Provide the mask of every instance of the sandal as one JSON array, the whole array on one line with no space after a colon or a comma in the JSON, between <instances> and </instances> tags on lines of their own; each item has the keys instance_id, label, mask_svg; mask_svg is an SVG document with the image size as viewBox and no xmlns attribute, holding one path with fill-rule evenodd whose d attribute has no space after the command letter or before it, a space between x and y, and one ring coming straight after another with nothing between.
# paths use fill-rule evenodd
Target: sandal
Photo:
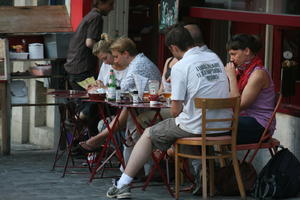
<instances>
[{"instance_id":1,"label":"sandal","mask_svg":"<svg viewBox=\"0 0 300 200\"><path fill-rule=\"evenodd\" d=\"M95 147L88 144L84 141L79 143L79 147L82 152L87 153L99 152L101 151L101 147L99 146L100 147Z\"/></svg>"}]
</instances>

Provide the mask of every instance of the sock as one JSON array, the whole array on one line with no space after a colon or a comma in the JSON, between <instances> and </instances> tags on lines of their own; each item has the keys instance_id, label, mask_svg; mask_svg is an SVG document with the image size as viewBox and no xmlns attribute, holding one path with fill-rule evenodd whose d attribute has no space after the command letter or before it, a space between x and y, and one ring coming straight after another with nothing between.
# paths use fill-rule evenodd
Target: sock
<instances>
[{"instance_id":1,"label":"sock","mask_svg":"<svg viewBox=\"0 0 300 200\"><path fill-rule=\"evenodd\" d=\"M191 161L194 170L194 174L198 174L200 170L201 166L201 161L198 159L193 159L192 162Z\"/></svg>"},{"instance_id":2,"label":"sock","mask_svg":"<svg viewBox=\"0 0 300 200\"><path fill-rule=\"evenodd\" d=\"M127 185L131 183L133 179L133 178L124 173L123 173L121 177L117 183L117 188L119 189L123 187L125 185Z\"/></svg>"}]
</instances>

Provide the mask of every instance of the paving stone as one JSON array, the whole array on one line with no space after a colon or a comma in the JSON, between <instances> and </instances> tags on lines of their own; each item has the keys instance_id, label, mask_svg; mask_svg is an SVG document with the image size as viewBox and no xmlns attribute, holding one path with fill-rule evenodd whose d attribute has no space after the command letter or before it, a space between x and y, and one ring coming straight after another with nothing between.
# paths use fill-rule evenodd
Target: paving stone
<instances>
[{"instance_id":1,"label":"paving stone","mask_svg":"<svg viewBox=\"0 0 300 200\"><path fill-rule=\"evenodd\" d=\"M24 151L21 150L17 151L13 151L11 156L0 156L0 200L82 200L86 199L93 200L107 200L106 193L107 189L111 186L112 182L110 178L95 179L92 183L88 183L89 175L87 174L68 174L63 178L61 178L62 172L62 168L58 168L53 171L51 171L54 156L54 152L50 150L30 150ZM175 200L169 194L164 186L150 186L143 192L140 187L132 189L132 198L138 200ZM193 200L200 199L200 197L191 195L191 193L183 192L180 195L180 199L189 200ZM223 197L217 196L213 198L218 200L223 199L229 200L240 199L239 197ZM104 173L113 176L120 175L119 170L109 171L108 170ZM79 170L87 172L87 169L81 169Z\"/></svg>"}]
</instances>

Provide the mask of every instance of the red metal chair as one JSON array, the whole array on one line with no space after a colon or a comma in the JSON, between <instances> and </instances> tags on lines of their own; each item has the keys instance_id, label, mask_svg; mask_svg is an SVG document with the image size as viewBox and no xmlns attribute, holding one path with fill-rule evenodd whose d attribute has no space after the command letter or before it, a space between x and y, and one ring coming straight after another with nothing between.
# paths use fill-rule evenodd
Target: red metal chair
<instances>
[{"instance_id":1,"label":"red metal chair","mask_svg":"<svg viewBox=\"0 0 300 200\"><path fill-rule=\"evenodd\" d=\"M105 111L107 108L107 104L105 101L101 100L97 101L97 100L93 102L97 102L98 104L99 113L100 117L103 121L109 132L109 135L106 137L105 142L101 147L102 148L100 152L95 159L94 164L92 167L91 171L91 175L88 182L92 182L93 179L95 179L98 172L102 171L101 174L100 178L104 178L103 174L104 172L103 170L107 163L109 163L114 156L116 156L119 163L125 170L125 164L124 159L122 153L120 149L120 145L116 138L114 133L117 128L119 122L118 120L122 110L121 108L118 108L116 113L115 116L115 120L114 124L110 127L110 121L107 120L107 117L109 117Z\"/></svg>"},{"instance_id":2,"label":"red metal chair","mask_svg":"<svg viewBox=\"0 0 300 200\"><path fill-rule=\"evenodd\" d=\"M62 177L64 177L66 173L75 174L89 173L91 172L74 172L76 171L69 172L68 173L67 168L89 168L89 171L91 171L91 169L86 158L84 161L88 164L88 166L83 166L81 161L79 165L75 165L75 161L72 155L71 151L75 140L77 140L83 137L85 129L85 126L81 119L80 121L79 115L75 112L75 105L73 101L69 101L68 103L59 105L59 109L61 118L60 127L60 136L59 141L56 152L52 169L53 170L57 167L64 167ZM58 161L65 155L66 155L65 164L63 165L58 165ZM67 115L68 117L69 123L72 127L70 132L68 132L66 127ZM73 162L71 166L69 166L69 161Z\"/></svg>"},{"instance_id":3,"label":"red metal chair","mask_svg":"<svg viewBox=\"0 0 300 200\"><path fill-rule=\"evenodd\" d=\"M280 94L278 94L277 101L273 112L270 119L269 118L268 124L263 133L258 143L248 144L244 144L238 145L236 146L237 150L238 151L245 150L247 151L243 159L243 161L246 161L250 163L253 161L257 153L260 149L269 149L271 156L275 156L274 155L277 151L277 149L280 144L280 143L277 139L273 138L269 131L269 129L273 121L274 120L282 99L282 95ZM254 151L248 160L247 159L251 151Z\"/></svg>"}]
</instances>

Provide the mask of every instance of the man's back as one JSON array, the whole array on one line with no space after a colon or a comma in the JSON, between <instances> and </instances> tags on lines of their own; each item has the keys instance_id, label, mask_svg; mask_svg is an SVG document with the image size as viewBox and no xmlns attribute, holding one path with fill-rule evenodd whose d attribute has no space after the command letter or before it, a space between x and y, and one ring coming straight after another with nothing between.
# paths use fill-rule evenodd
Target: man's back
<instances>
[{"instance_id":1,"label":"man's back","mask_svg":"<svg viewBox=\"0 0 300 200\"><path fill-rule=\"evenodd\" d=\"M224 66L216 54L212 52L201 51L200 47L195 47L188 50L180 61L173 66L171 75L172 83L172 99L177 100L182 100L184 103L183 110L176 119L176 123L184 130L196 134L201 132L201 111L194 106L194 99L198 97L205 98L229 98L229 89L228 80L224 70ZM232 113L226 109L222 111L208 111L208 117L229 117ZM225 122L222 126L229 126Z\"/></svg>"},{"instance_id":2,"label":"man's back","mask_svg":"<svg viewBox=\"0 0 300 200\"><path fill-rule=\"evenodd\" d=\"M98 41L100 38L102 32L102 28L103 22L102 16L97 9L92 9L92 11L87 14L83 19L77 29L72 38L70 42L67 59L67 63L65 64L65 68L68 73L73 74L79 74L85 72L93 72L96 66L97 62L97 57L92 54L92 49L86 46L86 39L89 38Z\"/></svg>"}]
</instances>

